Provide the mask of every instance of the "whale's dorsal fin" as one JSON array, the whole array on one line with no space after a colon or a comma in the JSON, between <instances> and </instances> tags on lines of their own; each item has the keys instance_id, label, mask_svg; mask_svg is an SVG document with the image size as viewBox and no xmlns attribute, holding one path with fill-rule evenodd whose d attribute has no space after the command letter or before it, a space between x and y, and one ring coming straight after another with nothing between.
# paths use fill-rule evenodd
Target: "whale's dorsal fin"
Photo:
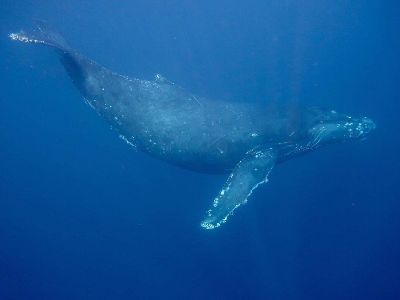
<instances>
[{"instance_id":1,"label":"whale's dorsal fin","mask_svg":"<svg viewBox=\"0 0 400 300\"><path fill-rule=\"evenodd\" d=\"M166 84L175 85L175 83L172 83L174 82L168 80L167 78L162 75L157 73L156 75L155 73L154 79L157 83L161 83Z\"/></svg>"},{"instance_id":2,"label":"whale's dorsal fin","mask_svg":"<svg viewBox=\"0 0 400 300\"><path fill-rule=\"evenodd\" d=\"M212 208L208 211L205 219L201 224L202 227L206 229L213 229L218 227L227 221L227 219L233 212L237 208L241 205L246 203L248 198L251 194L259 185L268 181L268 175L274 166L276 161L276 150L268 146L259 146L248 152L244 158L238 163L230 175L219 195L214 200Z\"/></svg>"},{"instance_id":3,"label":"whale's dorsal fin","mask_svg":"<svg viewBox=\"0 0 400 300\"><path fill-rule=\"evenodd\" d=\"M169 80L160 74L156 73L154 77L154 81L159 84L164 84L172 86L182 91L184 91L184 89L173 82ZM195 101L198 105L202 105L201 104L198 97L192 94L190 94L188 98L189 101Z\"/></svg>"}]
</instances>

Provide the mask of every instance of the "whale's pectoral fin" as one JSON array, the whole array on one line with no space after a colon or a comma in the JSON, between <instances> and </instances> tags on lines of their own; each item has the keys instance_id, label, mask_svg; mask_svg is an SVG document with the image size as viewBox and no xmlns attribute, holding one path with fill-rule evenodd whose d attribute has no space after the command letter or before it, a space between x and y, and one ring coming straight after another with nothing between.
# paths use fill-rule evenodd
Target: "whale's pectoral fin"
<instances>
[{"instance_id":1,"label":"whale's pectoral fin","mask_svg":"<svg viewBox=\"0 0 400 300\"><path fill-rule=\"evenodd\" d=\"M206 229L213 229L218 227L222 224L226 222L227 218L232 215L233 211L241 205L246 203L253 190L259 186L259 185L268 181L268 175L275 164L276 160L276 150L268 146L260 146L248 152L244 158L238 163L226 182L223 188L219 194L214 200L212 208L208 211L205 219L201 224L202 227Z\"/></svg>"}]
</instances>

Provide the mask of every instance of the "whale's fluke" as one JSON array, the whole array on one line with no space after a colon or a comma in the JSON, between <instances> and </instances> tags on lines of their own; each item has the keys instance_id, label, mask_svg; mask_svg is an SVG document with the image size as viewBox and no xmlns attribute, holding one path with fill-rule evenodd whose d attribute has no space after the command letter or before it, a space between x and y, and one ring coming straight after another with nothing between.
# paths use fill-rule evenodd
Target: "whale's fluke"
<instances>
[{"instance_id":1,"label":"whale's fluke","mask_svg":"<svg viewBox=\"0 0 400 300\"><path fill-rule=\"evenodd\" d=\"M84 65L90 61L72 49L60 33L51 29L44 21L36 21L34 28L28 31L21 30L20 32L9 34L9 38L16 41L47 46L53 49L59 54L61 62L69 75L80 91L83 91L84 78Z\"/></svg>"},{"instance_id":2,"label":"whale's fluke","mask_svg":"<svg viewBox=\"0 0 400 300\"><path fill-rule=\"evenodd\" d=\"M26 43L41 45L47 46L56 51L60 58L62 64L75 85L83 95L86 100L104 94L103 86L105 86L105 82L113 81L115 77L122 77L112 72L94 61L87 58L72 48L68 44L61 34L54 30L50 29L46 23L41 21L36 21L35 26L32 30L26 31L21 30L21 32L9 34L9 38L15 41Z\"/></svg>"},{"instance_id":3,"label":"whale's fluke","mask_svg":"<svg viewBox=\"0 0 400 300\"><path fill-rule=\"evenodd\" d=\"M34 29L28 32L22 31L16 33L12 33L8 36L13 40L28 43L41 44L49 46L57 49L63 51L67 51L71 50L68 44L62 36L62 35L55 31L49 28L49 27L45 22L41 21L36 21Z\"/></svg>"}]
</instances>

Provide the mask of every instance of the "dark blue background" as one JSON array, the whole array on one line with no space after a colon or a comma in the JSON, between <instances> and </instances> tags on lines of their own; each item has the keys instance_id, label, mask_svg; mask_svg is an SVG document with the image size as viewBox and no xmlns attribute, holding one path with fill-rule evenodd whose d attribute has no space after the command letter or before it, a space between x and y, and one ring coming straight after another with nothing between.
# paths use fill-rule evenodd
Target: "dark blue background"
<instances>
[{"instance_id":1,"label":"dark blue background","mask_svg":"<svg viewBox=\"0 0 400 300\"><path fill-rule=\"evenodd\" d=\"M163 0L117 1L2 1L0 8L0 299L325 299L400 299L400 161L399 157L400 65L400 5L395 1L367 0L275 1L203 1ZM294 105L316 105L357 116L366 115L375 120L379 128L365 141L332 146L276 167L269 183L255 192L250 202L219 230L203 231L198 224L226 177L198 174L176 168L134 151L119 139L116 134L85 105L52 52L44 48L14 43L7 39L7 33L30 27L34 18L43 19L62 32L72 45L83 53L121 74L148 79L158 72L197 94L230 101L288 101Z\"/></svg>"}]
</instances>

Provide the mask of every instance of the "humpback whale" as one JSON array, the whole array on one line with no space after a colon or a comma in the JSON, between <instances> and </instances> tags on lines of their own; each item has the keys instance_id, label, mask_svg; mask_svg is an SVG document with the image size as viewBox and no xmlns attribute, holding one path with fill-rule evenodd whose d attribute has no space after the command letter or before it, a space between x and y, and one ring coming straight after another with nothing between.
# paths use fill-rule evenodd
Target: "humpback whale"
<instances>
[{"instance_id":1,"label":"humpback whale","mask_svg":"<svg viewBox=\"0 0 400 300\"><path fill-rule=\"evenodd\" d=\"M324 111L316 108L286 109L271 109L267 107L250 103L232 103L208 99L191 93L160 75L156 75L153 80L130 78L120 75L87 58L69 46L60 34L48 29L43 24L39 24L31 31L8 34L11 39L17 41L48 46L56 51L66 71L87 103L100 116L112 126L127 143L154 157L178 166L200 172L229 174L226 182L214 199L201 224L204 229L214 229L224 224L237 208L246 202L254 190L260 185L268 181L268 176L275 165L328 144L349 140L364 139L375 127L374 121L366 117L357 118L331 111Z\"/></svg>"}]
</instances>

